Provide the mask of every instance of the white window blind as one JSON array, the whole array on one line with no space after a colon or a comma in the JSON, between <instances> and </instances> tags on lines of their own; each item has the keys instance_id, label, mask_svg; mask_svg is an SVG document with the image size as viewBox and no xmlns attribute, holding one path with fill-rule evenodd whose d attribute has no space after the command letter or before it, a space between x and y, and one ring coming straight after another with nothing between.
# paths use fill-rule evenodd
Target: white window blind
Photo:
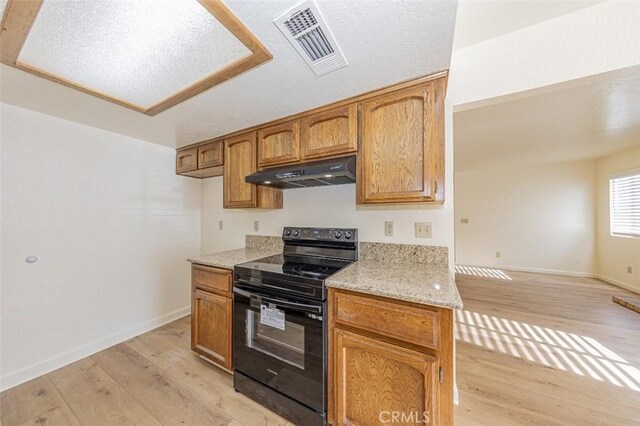
<instances>
[{"instance_id":1,"label":"white window blind","mask_svg":"<svg viewBox=\"0 0 640 426\"><path fill-rule=\"evenodd\" d=\"M610 227L612 235L640 237L640 171L635 173L610 179Z\"/></svg>"}]
</instances>

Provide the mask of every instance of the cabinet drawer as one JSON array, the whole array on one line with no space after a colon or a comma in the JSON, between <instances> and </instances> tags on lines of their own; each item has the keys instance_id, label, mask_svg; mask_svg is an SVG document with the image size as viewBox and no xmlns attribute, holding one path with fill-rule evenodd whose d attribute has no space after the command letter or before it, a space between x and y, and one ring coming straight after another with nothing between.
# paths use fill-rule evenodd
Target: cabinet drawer
<instances>
[{"instance_id":1,"label":"cabinet drawer","mask_svg":"<svg viewBox=\"0 0 640 426\"><path fill-rule=\"evenodd\" d=\"M214 291L221 294L229 295L231 291L231 287L232 275L231 271L225 269L221 269L194 264L192 267L192 285L198 287Z\"/></svg>"},{"instance_id":2,"label":"cabinet drawer","mask_svg":"<svg viewBox=\"0 0 640 426\"><path fill-rule=\"evenodd\" d=\"M332 308L332 315L336 323L352 326L374 333L420 346L439 349L439 333L440 323L439 312L428 308L416 307L398 303L388 299L377 298L338 291L336 291Z\"/></svg>"}]
</instances>

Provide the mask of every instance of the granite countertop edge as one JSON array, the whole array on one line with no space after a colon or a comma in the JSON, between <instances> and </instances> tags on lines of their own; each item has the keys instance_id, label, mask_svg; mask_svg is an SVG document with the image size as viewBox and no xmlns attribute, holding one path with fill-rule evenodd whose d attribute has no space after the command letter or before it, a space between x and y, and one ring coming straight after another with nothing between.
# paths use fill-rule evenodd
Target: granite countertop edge
<instances>
[{"instance_id":1,"label":"granite countertop edge","mask_svg":"<svg viewBox=\"0 0 640 426\"><path fill-rule=\"evenodd\" d=\"M327 287L345 290L430 306L452 309L463 309L463 304L456 285L454 276L447 267L434 267L422 264L411 264L365 261L356 262L327 279L325 283Z\"/></svg>"},{"instance_id":2,"label":"granite countertop edge","mask_svg":"<svg viewBox=\"0 0 640 426\"><path fill-rule=\"evenodd\" d=\"M271 250L266 250L251 248L242 248L238 249L224 251L198 256L194 256L187 258L187 261L193 264L215 267L232 270L237 265L273 255L279 254L282 252Z\"/></svg>"},{"instance_id":3,"label":"granite countertop edge","mask_svg":"<svg viewBox=\"0 0 640 426\"><path fill-rule=\"evenodd\" d=\"M455 283L455 278L449 269L444 267L434 267L423 264L413 264L359 260L326 279L325 283L327 287L345 290L430 306L452 309L462 309L463 305ZM196 264L232 270L236 265L281 253L277 251L251 248L242 248L187 258L187 261Z\"/></svg>"}]
</instances>

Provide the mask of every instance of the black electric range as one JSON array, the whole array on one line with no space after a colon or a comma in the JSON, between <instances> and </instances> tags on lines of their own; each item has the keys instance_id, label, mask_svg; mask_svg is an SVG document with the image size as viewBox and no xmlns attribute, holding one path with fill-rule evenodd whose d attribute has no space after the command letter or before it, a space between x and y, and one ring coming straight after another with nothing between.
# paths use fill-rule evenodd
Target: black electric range
<instances>
[{"instance_id":1,"label":"black electric range","mask_svg":"<svg viewBox=\"0 0 640 426\"><path fill-rule=\"evenodd\" d=\"M327 336L325 279L357 260L357 229L294 228L286 227L283 232L284 253L237 265L234 269L234 388L297 424L314 425L326 425L326 403Z\"/></svg>"}]
</instances>

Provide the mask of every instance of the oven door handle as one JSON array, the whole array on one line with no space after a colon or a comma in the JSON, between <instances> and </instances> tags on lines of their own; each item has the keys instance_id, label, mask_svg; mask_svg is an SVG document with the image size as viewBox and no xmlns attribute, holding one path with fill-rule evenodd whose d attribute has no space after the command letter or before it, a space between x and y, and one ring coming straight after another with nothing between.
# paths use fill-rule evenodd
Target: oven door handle
<instances>
[{"instance_id":1,"label":"oven door handle","mask_svg":"<svg viewBox=\"0 0 640 426\"><path fill-rule=\"evenodd\" d=\"M278 300L262 296L234 287L233 292L246 297L257 300L261 303L270 303L275 305L296 310L321 314L323 309L323 306L312 305L300 303Z\"/></svg>"}]
</instances>

